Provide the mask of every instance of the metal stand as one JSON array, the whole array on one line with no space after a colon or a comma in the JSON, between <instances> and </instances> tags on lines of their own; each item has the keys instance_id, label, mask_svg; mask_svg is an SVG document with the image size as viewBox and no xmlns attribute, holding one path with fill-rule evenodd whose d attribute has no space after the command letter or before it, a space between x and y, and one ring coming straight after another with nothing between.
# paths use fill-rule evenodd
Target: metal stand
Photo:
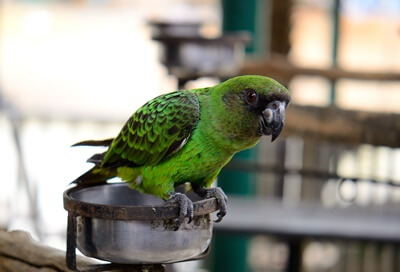
<instances>
[{"instance_id":1,"label":"metal stand","mask_svg":"<svg viewBox=\"0 0 400 272\"><path fill-rule=\"evenodd\" d=\"M186 82L203 77L215 77L222 80L238 75L239 69L244 61L245 49L245 45L251 42L251 37L249 33L244 31L238 31L233 33L225 34L215 38L203 37L200 33L201 23L182 23L149 22L153 29L152 39L161 43L164 49L161 61L168 69L169 74L174 75L178 80L178 85L179 89L183 89ZM196 61L199 59L203 61Z\"/></svg>"}]
</instances>

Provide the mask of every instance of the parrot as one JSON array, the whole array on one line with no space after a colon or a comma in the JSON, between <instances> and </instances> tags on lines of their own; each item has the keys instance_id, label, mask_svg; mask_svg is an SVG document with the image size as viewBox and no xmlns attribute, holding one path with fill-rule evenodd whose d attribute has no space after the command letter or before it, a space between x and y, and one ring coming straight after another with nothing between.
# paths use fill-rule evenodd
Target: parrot
<instances>
[{"instance_id":1,"label":"parrot","mask_svg":"<svg viewBox=\"0 0 400 272\"><path fill-rule=\"evenodd\" d=\"M103 140L91 140L79 142L72 146L98 146L109 147L105 152L95 154L86 161L95 164L91 169L73 181L78 186L99 184L117 176L139 192L154 195L170 203L179 205L179 213L176 219L177 229L187 216L189 224L193 218L193 202L183 193L175 192L175 187L184 184L189 184L196 194L205 198L216 198L218 206L217 223L226 215L228 198L220 187L211 187L221 170L231 159L235 153L255 146L263 135L270 136L272 142L279 136L285 123L285 112L290 100L290 93L285 87L272 78L255 75L245 75L232 78L214 86L187 90L179 90L161 95L150 100L134 112L116 137Z\"/></svg>"}]
</instances>

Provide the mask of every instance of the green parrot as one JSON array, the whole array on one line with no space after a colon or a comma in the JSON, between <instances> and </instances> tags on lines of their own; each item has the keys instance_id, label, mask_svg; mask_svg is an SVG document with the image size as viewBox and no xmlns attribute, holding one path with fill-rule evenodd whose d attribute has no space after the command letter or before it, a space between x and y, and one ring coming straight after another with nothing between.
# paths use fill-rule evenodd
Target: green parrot
<instances>
[{"instance_id":1,"label":"green parrot","mask_svg":"<svg viewBox=\"0 0 400 272\"><path fill-rule=\"evenodd\" d=\"M73 146L108 146L108 151L94 155L87 161L95 164L95 166L72 182L81 185L102 183L113 177L119 177L140 192L156 195L170 203L179 203L180 211L176 224L179 228L185 217L193 218L193 204L185 194L175 192L174 187L189 182L194 192L200 196L208 198L215 197L219 205L218 222L225 216L227 207L227 197L219 187L209 188L216 178L222 167L230 161L233 155L239 151L253 147L263 135L271 135L274 142L284 127L285 111L290 99L290 92L276 81L267 77L250 75L233 78L212 87L177 91L158 96L140 107L128 120L116 138L97 141L93 140L80 142Z\"/></svg>"}]
</instances>

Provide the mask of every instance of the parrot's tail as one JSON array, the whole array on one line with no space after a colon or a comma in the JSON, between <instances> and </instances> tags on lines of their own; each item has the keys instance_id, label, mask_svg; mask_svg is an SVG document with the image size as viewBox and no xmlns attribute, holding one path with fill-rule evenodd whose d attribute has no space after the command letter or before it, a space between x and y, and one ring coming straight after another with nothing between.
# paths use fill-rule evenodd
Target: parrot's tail
<instances>
[{"instance_id":1,"label":"parrot's tail","mask_svg":"<svg viewBox=\"0 0 400 272\"><path fill-rule=\"evenodd\" d=\"M113 177L115 177L115 175L114 171L105 168L101 168L97 166L95 166L79 177L70 183L75 183L79 185L92 185L106 183L107 180Z\"/></svg>"},{"instance_id":2,"label":"parrot's tail","mask_svg":"<svg viewBox=\"0 0 400 272\"><path fill-rule=\"evenodd\" d=\"M110 139L100 140L88 140L79 142L72 145L72 147L81 146L110 146L113 140L113 138L108 138Z\"/></svg>"},{"instance_id":3,"label":"parrot's tail","mask_svg":"<svg viewBox=\"0 0 400 272\"><path fill-rule=\"evenodd\" d=\"M70 183L75 183L79 185L91 185L105 183L109 179L115 177L116 171L106 167L101 167L102 163L105 153L95 154L90 158L87 161L95 164L95 166L91 169ZM90 140L79 142L71 146L110 146L113 140L113 138L102 140Z\"/></svg>"}]
</instances>

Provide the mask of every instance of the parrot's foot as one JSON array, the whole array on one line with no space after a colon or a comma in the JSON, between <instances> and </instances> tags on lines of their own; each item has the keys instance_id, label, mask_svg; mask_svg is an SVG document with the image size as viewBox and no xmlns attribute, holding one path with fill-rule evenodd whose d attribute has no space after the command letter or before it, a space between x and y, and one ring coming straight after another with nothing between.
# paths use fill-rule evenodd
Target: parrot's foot
<instances>
[{"instance_id":1,"label":"parrot's foot","mask_svg":"<svg viewBox=\"0 0 400 272\"><path fill-rule=\"evenodd\" d=\"M191 200L184 194L174 192L176 193L171 194L171 195L168 200L167 203L171 204L175 204L175 203L179 204L180 212L179 210L179 215L176 221L176 224L175 231L179 229L179 228L183 222L185 217L188 216L189 218L188 224L189 223L193 220L193 204Z\"/></svg>"},{"instance_id":2,"label":"parrot's foot","mask_svg":"<svg viewBox=\"0 0 400 272\"><path fill-rule=\"evenodd\" d=\"M220 222L225 215L226 215L227 209L227 204L228 198L225 193L224 193L220 187L212 188L206 188L194 185L194 187L192 184L193 191L198 195L201 197L210 198L215 197L218 203L219 207L219 211L217 214L218 219L214 222Z\"/></svg>"}]
</instances>

